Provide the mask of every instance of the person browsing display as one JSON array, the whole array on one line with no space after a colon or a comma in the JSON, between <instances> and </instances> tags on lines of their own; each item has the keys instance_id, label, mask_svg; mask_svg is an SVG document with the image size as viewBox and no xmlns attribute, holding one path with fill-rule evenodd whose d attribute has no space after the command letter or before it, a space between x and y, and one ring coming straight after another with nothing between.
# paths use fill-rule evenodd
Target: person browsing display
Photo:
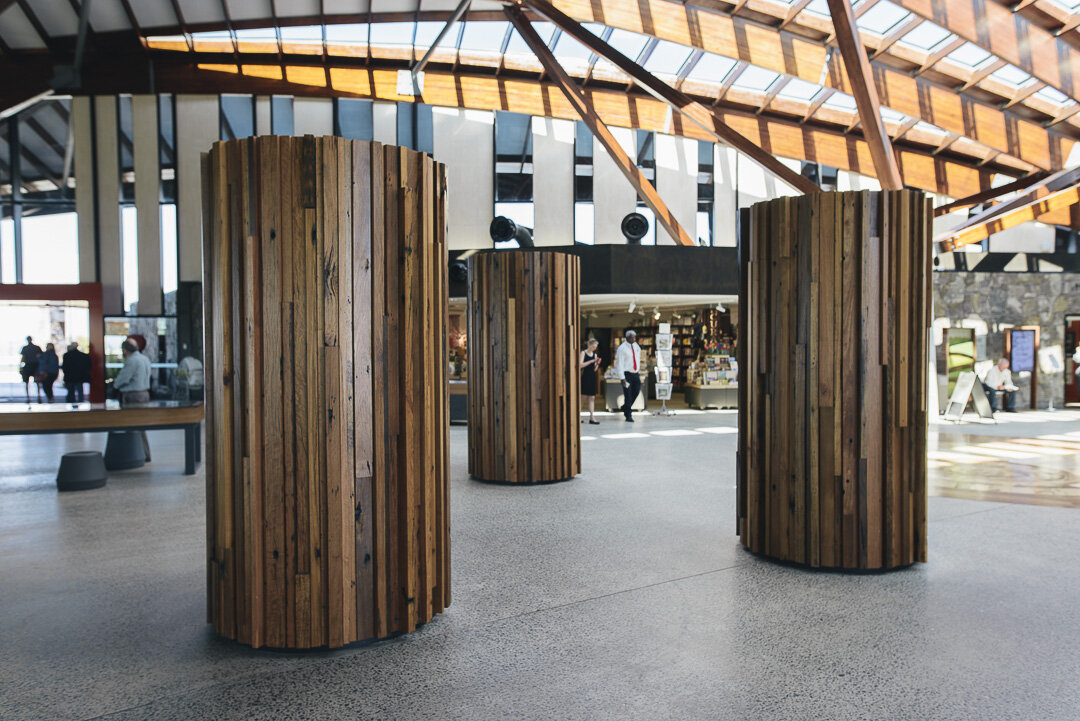
<instances>
[{"instance_id":1,"label":"person browsing display","mask_svg":"<svg viewBox=\"0 0 1080 721\"><path fill-rule=\"evenodd\" d=\"M624 389L624 403L621 409L627 422L634 422L632 415L632 406L641 390L641 383L640 372L642 365L642 351L636 340L636 333L630 329L625 335L625 342L620 345L616 352L616 371Z\"/></svg>"}]
</instances>

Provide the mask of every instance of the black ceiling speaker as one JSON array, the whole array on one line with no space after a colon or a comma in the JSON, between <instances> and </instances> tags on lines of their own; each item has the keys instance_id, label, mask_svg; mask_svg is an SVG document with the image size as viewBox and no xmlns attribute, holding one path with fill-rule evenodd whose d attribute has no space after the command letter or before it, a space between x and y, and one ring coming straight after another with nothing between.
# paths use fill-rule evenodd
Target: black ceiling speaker
<instances>
[{"instance_id":1,"label":"black ceiling speaker","mask_svg":"<svg viewBox=\"0 0 1080 721\"><path fill-rule=\"evenodd\" d=\"M647 218L643 215L636 212L632 212L624 217L621 223L621 231L626 239L628 244L640 244L641 239L648 233L649 225Z\"/></svg>"},{"instance_id":2,"label":"black ceiling speaker","mask_svg":"<svg viewBox=\"0 0 1080 721\"><path fill-rule=\"evenodd\" d=\"M495 216L489 227L489 233L494 242L505 242L516 240L520 248L534 248L532 229L517 224L512 220L504 216Z\"/></svg>"}]
</instances>

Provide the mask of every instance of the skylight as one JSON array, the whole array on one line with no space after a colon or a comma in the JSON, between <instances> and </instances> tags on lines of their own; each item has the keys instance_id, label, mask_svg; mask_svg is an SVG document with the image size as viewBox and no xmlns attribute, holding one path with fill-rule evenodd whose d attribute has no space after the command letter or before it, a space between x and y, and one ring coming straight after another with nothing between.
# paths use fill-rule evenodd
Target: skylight
<instances>
[{"instance_id":1,"label":"skylight","mask_svg":"<svg viewBox=\"0 0 1080 721\"><path fill-rule=\"evenodd\" d=\"M1019 87L1023 86L1033 79L1029 74L1012 65L1006 65L992 73L989 77L1001 82Z\"/></svg>"},{"instance_id":2,"label":"skylight","mask_svg":"<svg viewBox=\"0 0 1080 721\"><path fill-rule=\"evenodd\" d=\"M658 43L643 67L649 72L673 75L677 74L682 65L690 55L692 51L685 46L663 40Z\"/></svg>"},{"instance_id":3,"label":"skylight","mask_svg":"<svg viewBox=\"0 0 1080 721\"><path fill-rule=\"evenodd\" d=\"M799 79L793 78L777 93L778 97L804 101L809 101L821 90L820 86Z\"/></svg>"},{"instance_id":4,"label":"skylight","mask_svg":"<svg viewBox=\"0 0 1080 721\"><path fill-rule=\"evenodd\" d=\"M393 22L391 23L379 23L372 26L370 36L371 45L412 45L413 39L413 22ZM282 28L283 38L287 28Z\"/></svg>"},{"instance_id":5,"label":"skylight","mask_svg":"<svg viewBox=\"0 0 1080 721\"><path fill-rule=\"evenodd\" d=\"M827 0L813 0L806 6L805 10L824 16L829 17L830 13Z\"/></svg>"},{"instance_id":6,"label":"skylight","mask_svg":"<svg viewBox=\"0 0 1080 721\"><path fill-rule=\"evenodd\" d=\"M908 116L886 107L881 107L880 112L882 119L887 122L892 122L898 124L902 124L908 120Z\"/></svg>"},{"instance_id":7,"label":"skylight","mask_svg":"<svg viewBox=\"0 0 1080 721\"><path fill-rule=\"evenodd\" d=\"M434 43L445 24L443 22L422 21L416 23L415 46L424 52ZM453 30L444 37L440 43L440 47L445 48L452 48L456 40L457 34Z\"/></svg>"},{"instance_id":8,"label":"skylight","mask_svg":"<svg viewBox=\"0 0 1080 721\"><path fill-rule=\"evenodd\" d=\"M963 65L973 68L983 65L988 60L992 58L991 54L971 42L967 42L946 56L948 59Z\"/></svg>"},{"instance_id":9,"label":"skylight","mask_svg":"<svg viewBox=\"0 0 1080 721\"><path fill-rule=\"evenodd\" d=\"M1070 101L1070 98L1054 88L1049 87L1045 87L1033 94L1036 96L1059 105L1064 105Z\"/></svg>"},{"instance_id":10,"label":"skylight","mask_svg":"<svg viewBox=\"0 0 1080 721\"><path fill-rule=\"evenodd\" d=\"M897 6L887 0L883 0L872 7L855 22L859 28L880 35L884 35L898 24L909 17L910 13L904 9Z\"/></svg>"},{"instance_id":11,"label":"skylight","mask_svg":"<svg viewBox=\"0 0 1080 721\"><path fill-rule=\"evenodd\" d=\"M322 42L322 26L302 26L300 27L282 27L280 30L283 41L304 42ZM401 23L408 28L410 33L408 42L411 42L411 29L412 23Z\"/></svg>"},{"instance_id":12,"label":"skylight","mask_svg":"<svg viewBox=\"0 0 1080 721\"><path fill-rule=\"evenodd\" d=\"M937 46L949 38L953 37L952 33L942 28L930 21L925 21L908 33L904 35L901 41L905 44L924 50L928 51Z\"/></svg>"},{"instance_id":13,"label":"skylight","mask_svg":"<svg viewBox=\"0 0 1080 721\"><path fill-rule=\"evenodd\" d=\"M619 29L614 29L607 43L629 58L636 59L650 38L643 35ZM599 34L601 30L597 30L593 32Z\"/></svg>"},{"instance_id":14,"label":"skylight","mask_svg":"<svg viewBox=\"0 0 1080 721\"><path fill-rule=\"evenodd\" d=\"M500 50L509 23L505 21L473 21L466 22L460 48L466 50L496 52Z\"/></svg>"},{"instance_id":15,"label":"skylight","mask_svg":"<svg viewBox=\"0 0 1080 721\"><path fill-rule=\"evenodd\" d=\"M709 53L705 53L688 75L686 79L697 81L717 83L721 83L737 62L728 58Z\"/></svg>"},{"instance_id":16,"label":"skylight","mask_svg":"<svg viewBox=\"0 0 1080 721\"><path fill-rule=\"evenodd\" d=\"M748 66L745 70L734 83L735 87L763 92L779 77L779 73L755 66Z\"/></svg>"},{"instance_id":17,"label":"skylight","mask_svg":"<svg viewBox=\"0 0 1080 721\"><path fill-rule=\"evenodd\" d=\"M507 53L531 54L531 50L516 30L513 33L507 48ZM555 29L553 24L548 22L538 22L533 24L534 29L545 44L550 44L551 39Z\"/></svg>"},{"instance_id":18,"label":"skylight","mask_svg":"<svg viewBox=\"0 0 1080 721\"><path fill-rule=\"evenodd\" d=\"M590 57L592 53L582 44L572 37L563 32L558 39L553 49L553 53L557 59L561 61L566 59L577 60L584 60Z\"/></svg>"},{"instance_id":19,"label":"skylight","mask_svg":"<svg viewBox=\"0 0 1080 721\"><path fill-rule=\"evenodd\" d=\"M368 24L344 24L342 25L327 25L327 41L331 43L366 43L368 34ZM427 23L421 23L422 26Z\"/></svg>"},{"instance_id":20,"label":"skylight","mask_svg":"<svg viewBox=\"0 0 1080 721\"><path fill-rule=\"evenodd\" d=\"M836 110L853 111L857 109L855 101L852 96L838 92L831 95L823 104L824 107Z\"/></svg>"}]
</instances>

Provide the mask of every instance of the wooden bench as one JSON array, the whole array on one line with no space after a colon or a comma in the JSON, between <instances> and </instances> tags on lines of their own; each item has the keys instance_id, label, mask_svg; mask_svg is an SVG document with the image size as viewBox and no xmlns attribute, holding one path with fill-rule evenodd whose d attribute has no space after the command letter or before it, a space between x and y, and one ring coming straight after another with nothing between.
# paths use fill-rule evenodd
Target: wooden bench
<instances>
[{"instance_id":1,"label":"wooden bench","mask_svg":"<svg viewBox=\"0 0 1080 721\"><path fill-rule=\"evenodd\" d=\"M122 408L116 401L106 403L56 404L29 405L25 404L0 405L0 435L19 435L106 432L117 430L150 430L183 429L185 433L185 475L194 475L197 463L201 462L201 425L204 415L203 404L163 401Z\"/></svg>"}]
</instances>

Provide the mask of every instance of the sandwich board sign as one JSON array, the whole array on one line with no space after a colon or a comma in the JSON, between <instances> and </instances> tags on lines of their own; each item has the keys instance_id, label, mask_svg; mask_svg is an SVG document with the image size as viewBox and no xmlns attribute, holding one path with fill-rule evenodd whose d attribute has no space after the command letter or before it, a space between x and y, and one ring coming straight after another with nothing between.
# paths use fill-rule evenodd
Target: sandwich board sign
<instances>
[{"instance_id":1,"label":"sandwich board sign","mask_svg":"<svg viewBox=\"0 0 1080 721\"><path fill-rule=\"evenodd\" d=\"M954 389L943 415L944 419L956 422L960 421L970 398L980 418L994 420L993 413L984 389L973 371L963 371L957 377Z\"/></svg>"}]
</instances>

